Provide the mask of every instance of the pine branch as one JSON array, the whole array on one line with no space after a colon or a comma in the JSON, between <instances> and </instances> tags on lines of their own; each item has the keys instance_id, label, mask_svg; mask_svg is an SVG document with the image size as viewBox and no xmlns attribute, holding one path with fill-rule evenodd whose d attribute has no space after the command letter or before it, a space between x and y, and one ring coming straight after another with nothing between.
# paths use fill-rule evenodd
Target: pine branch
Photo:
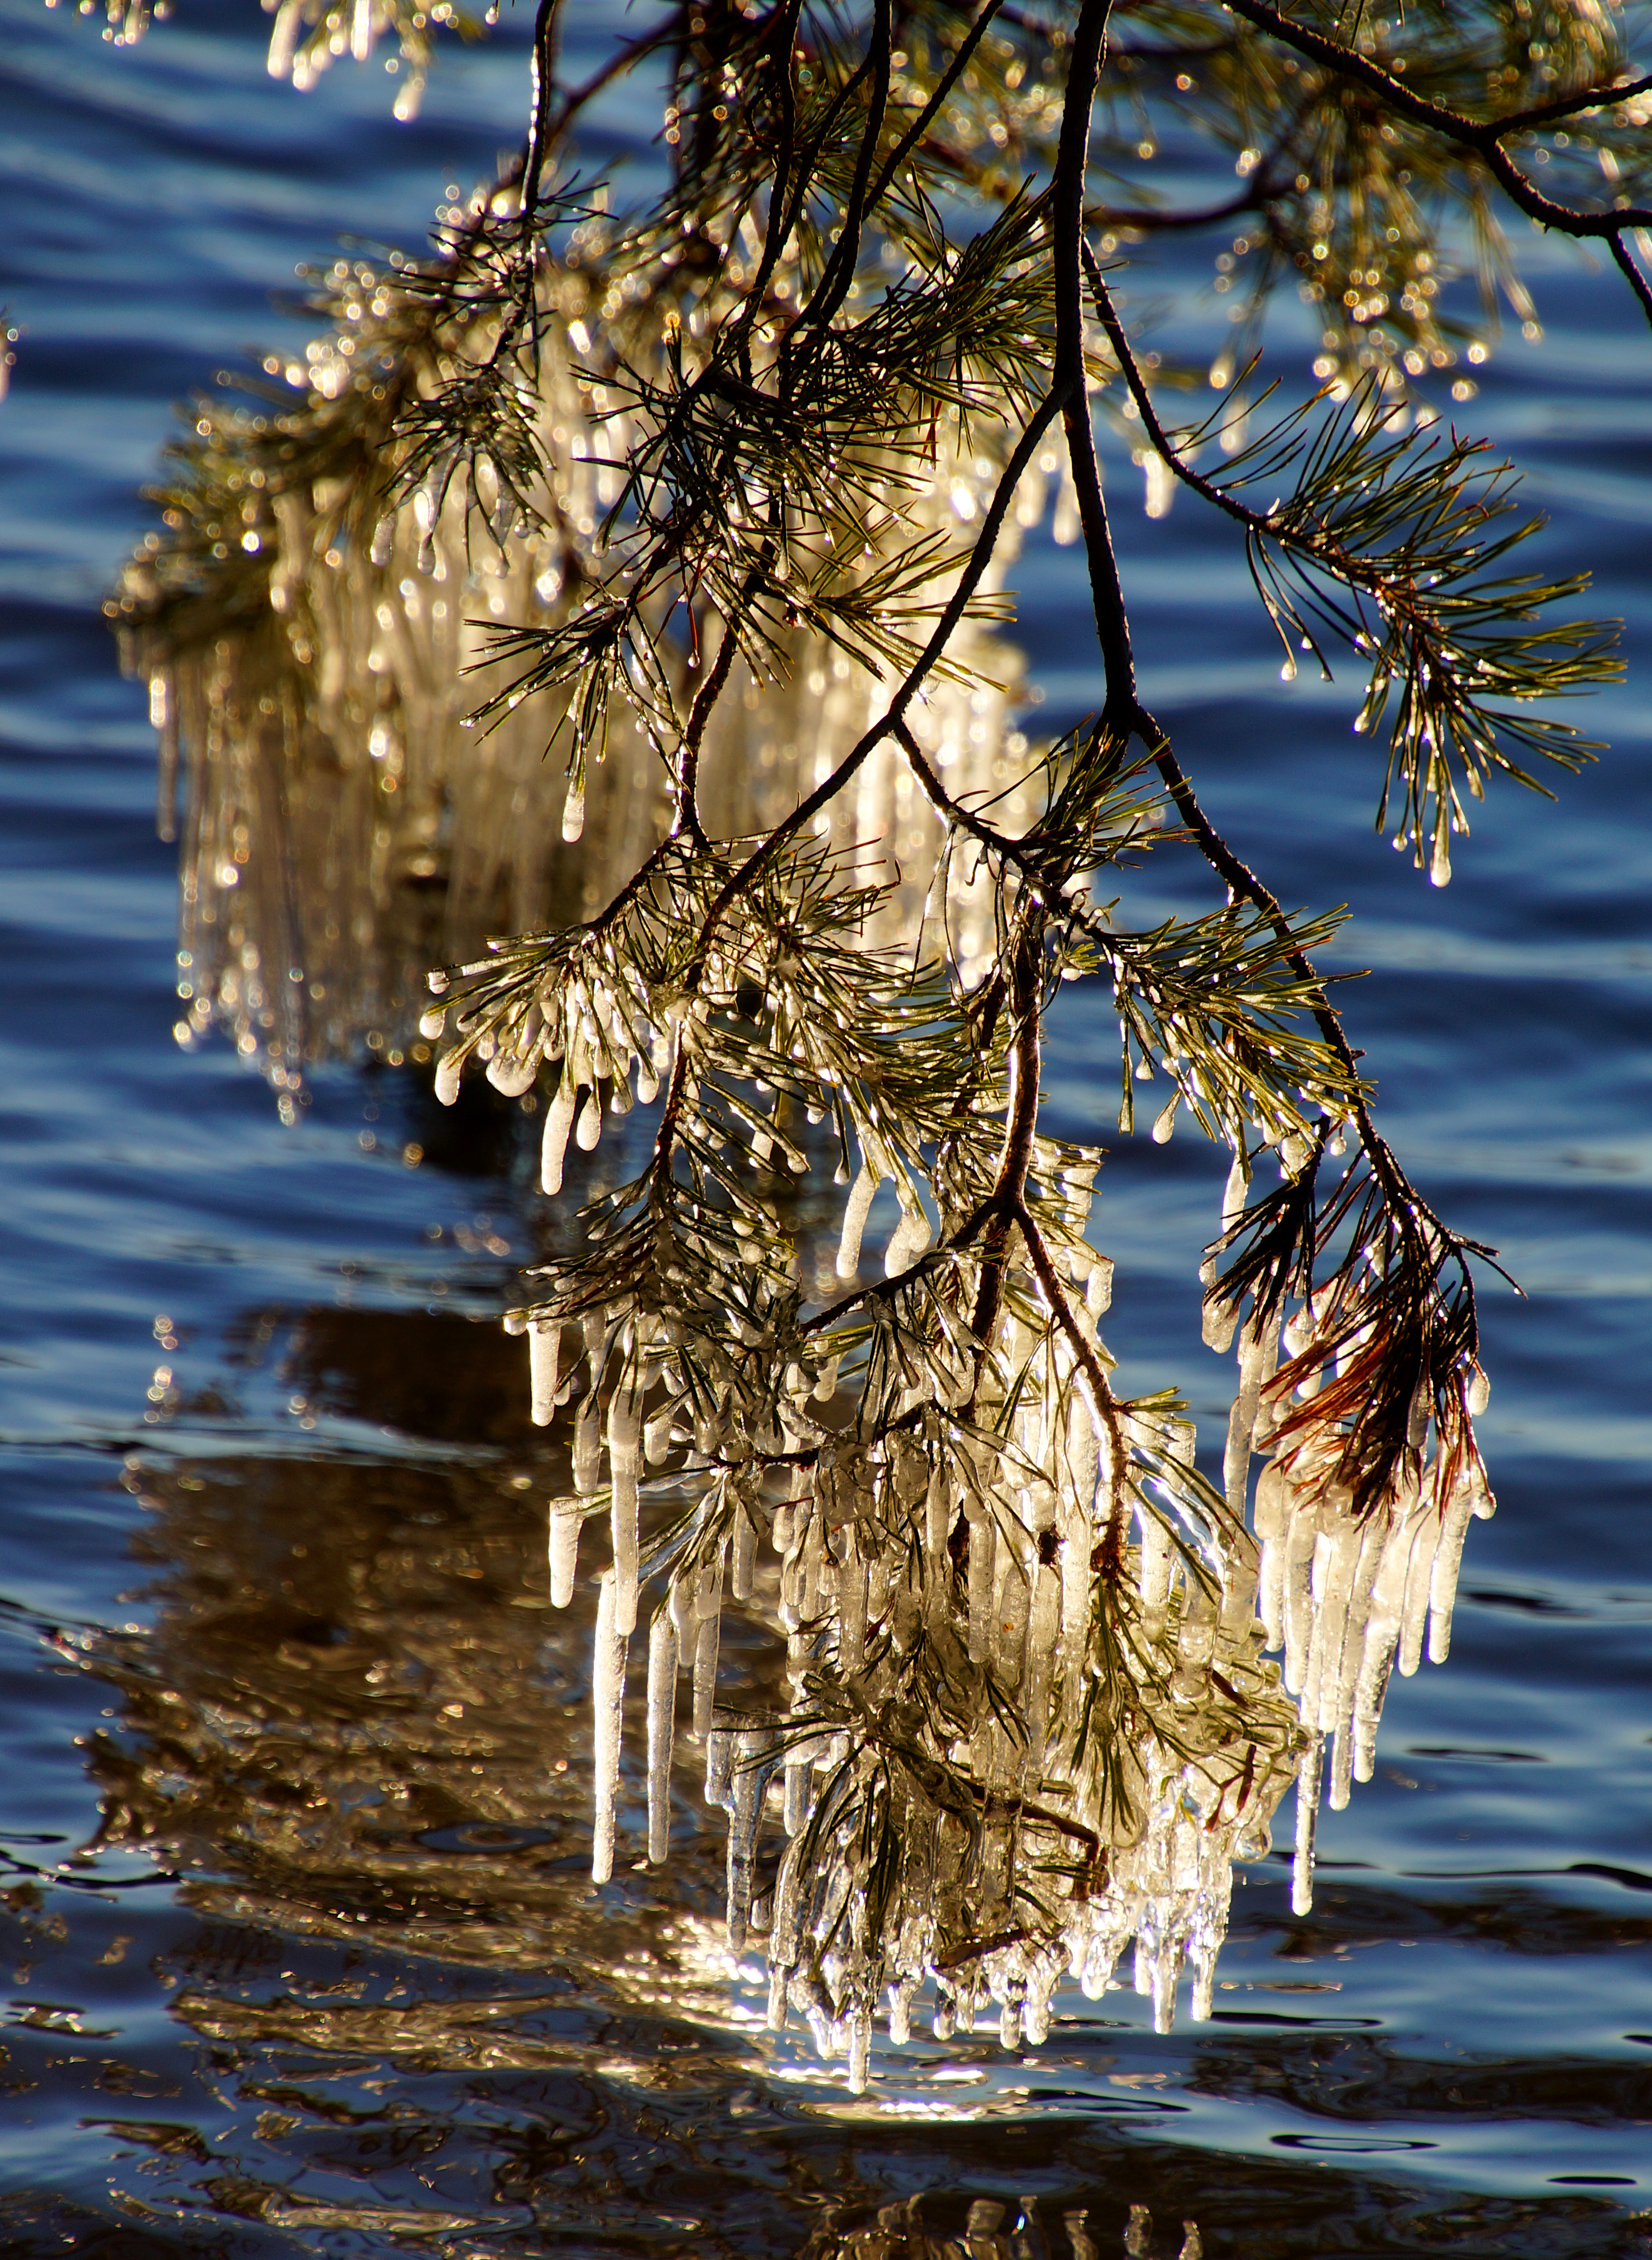
<instances>
[{"instance_id":1,"label":"pine branch","mask_svg":"<svg viewBox=\"0 0 1652 2260\"><path fill-rule=\"evenodd\" d=\"M1510 146L1560 123L1629 198L1616 151L1644 96L1607 24L1570 18L1542 62L1512 11L1436 7L1359 49L1257 0L1088 0L1058 23L1001 0L962 11L673 6L576 87L558 82L556 0L540 0L527 143L493 189L447 212L428 263L335 268L306 368L234 417L205 413L166 498L169 519L121 594L166 715L252 712L273 678L293 743L411 729L428 662L497 670L475 717L531 796L533 755L567 732L566 845L610 739L630 757L627 862L589 883L595 918L509 936L431 980L439 1098L470 1073L543 1108L540 1188L551 1198L619 1116L640 1116L637 1158L588 1199L508 1322L528 1335L536 1422L568 1409L572 1491L550 1509L552 1599L570 1599L584 1533L608 1527L592 1673L598 1753L592 1876L612 1877L626 1648L648 1603L649 1857L667 1853L678 1673L690 1672L709 1799L728 1809L730 1942L755 1920L754 1871L776 1851L769 2020L801 2016L863 2085L875 2012L899 2039L925 1984L942 2035L993 1999L1006 2045L1037 2044L1062 1969L1098 1994L1131 1935L1165 2029L1184 1951L1205 2013L1234 1856L1258 1856L1288 1784L1311 1821L1324 1732L1335 1729L1332 1803L1369 1763L1389 1661L1417 1661L1422 1575L1442 1656L1463 1525L1491 1503L1471 1423L1482 1400L1473 1267L1492 1254L1446 1227L1405 1178L1316 957L1337 919L1291 916L1212 822L1137 683L1128 606L1099 477L1090 391L1120 380L1160 464L1244 533L1253 579L1287 649L1346 642L1370 669L1362 723L1390 725L1390 786L1440 853L1488 771L1591 750L1531 702L1603 681L1613 664L1598 631L1541 617L1579 584L1513 573L1508 473L1459 437L1401 440L1377 390L1289 412L1212 476L1197 460L1219 421L1167 427L1084 230L1206 228L1251 212L1228 263L1257 254L1221 366L1294 270L1345 364L1445 366L1441 228L1455 211L1525 313L1491 198L1604 242L1650 315L1630 203L1595 213L1539 194ZM1206 1342L1239 1352L1219 1490L1199 1471L1186 1405L1169 1391L1124 1399L1100 1332L1112 1269L1090 1238L1099 1151L1047 1136L1042 1048L1063 980L1105 980L1119 1018L1123 1125L1151 1079L1234 1159L1203 1276ZM980 632L1010 618L1011 519L1028 523L1058 418L1096 619L1099 713L1048 745L991 738L1018 678ZM579 200L571 135L596 96L663 55L668 187L630 211ZM777 1551L786 1693L740 1709L718 1695L719 1612L764 1604L757 1547ZM1243 176L1236 194L1160 211L1129 184L1163 104ZM1191 845L1228 891L1210 913L1133 926L1126 899L1140 849ZM781 716L776 775L744 819L726 769ZM402 577L479 565L474 619ZM1346 1620L1296 1570L1329 1543ZM786 1843L767 1835L769 1784L783 1777ZM442 754L429 773L458 802L465 767ZM1258 1616L1297 1702L1257 1656Z\"/></svg>"},{"instance_id":2,"label":"pine branch","mask_svg":"<svg viewBox=\"0 0 1652 2260\"><path fill-rule=\"evenodd\" d=\"M1567 101L1479 121L1410 89L1398 75L1373 59L1284 16L1264 0L1226 0L1226 6L1272 39L1367 90L1391 112L1476 154L1516 208L1540 225L1579 239L1620 240L1625 229L1652 226L1652 211L1630 206L1607 212L1582 211L1560 204L1538 190L1501 145L1510 135L1563 117L1627 99L1647 88L1644 80L1625 87L1585 89L1577 98L1575 110L1567 106Z\"/></svg>"},{"instance_id":3,"label":"pine branch","mask_svg":"<svg viewBox=\"0 0 1652 2260\"><path fill-rule=\"evenodd\" d=\"M1370 683L1355 730L1366 733L1383 719L1398 681L1388 769L1377 825L1386 821L1390 787L1398 774L1406 804L1401 835L1423 843L1428 797L1434 797L1434 876L1449 877L1448 832L1467 826L1452 775L1453 757L1476 798L1493 767L1541 791L1511 748L1576 769L1599 749L1562 722L1521 716L1511 705L1591 688L1620 674L1610 631L1591 624L1527 627L1539 610L1580 592L1584 576L1546 583L1536 576L1494 577L1487 571L1542 526L1539 519L1498 534L1490 531L1510 510L1511 467L1477 468L1484 443L1391 434L1393 414L1368 387L1311 439L1297 410L1241 452L1220 483L1198 473L1187 459L1205 432L1176 444L1162 426L1098 264L1086 254L1091 294L1154 448L1182 482L1246 528L1251 577L1284 646L1286 674L1296 673L1293 638L1321 659L1318 637L1327 629L1370 662ZM1293 471L1298 483L1291 500L1260 511L1241 499L1239 488ZM1320 576L1341 585L1355 599L1351 609L1325 594Z\"/></svg>"}]
</instances>

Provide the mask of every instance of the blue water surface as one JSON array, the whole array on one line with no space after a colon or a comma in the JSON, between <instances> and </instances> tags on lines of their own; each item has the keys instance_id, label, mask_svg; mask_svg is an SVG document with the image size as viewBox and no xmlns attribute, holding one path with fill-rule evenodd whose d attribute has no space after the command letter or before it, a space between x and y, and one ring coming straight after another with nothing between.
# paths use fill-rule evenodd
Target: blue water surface
<instances>
[{"instance_id":1,"label":"blue water surface","mask_svg":"<svg viewBox=\"0 0 1652 2260\"><path fill-rule=\"evenodd\" d=\"M1243 1871L1213 2020L1156 2039L1134 1994L1065 1999L1048 2049L1019 2063L983 2039L883 2056L865 2099L759 2030L760 1986L720 1946L715 1841L668 1885L627 1870L601 1895L584 1880L581 1629L546 1638L542 1502L561 1446L526 1427L514 1348L490 1324L543 1227L516 1130L491 1117L446 1126L411 1078L368 1065L325 1070L294 1129L226 1049L175 1045L174 854L155 839L153 738L100 615L179 400L245 353L306 334L270 297L345 233L416 247L445 184L483 178L521 130L524 25L444 55L417 124L394 125L383 71L340 63L306 98L268 80L266 18L237 0L192 0L131 53L67 10L0 0L0 292L22 334L0 424L1 1112L7 1227L0 1244L0 2252L797 2252L821 2225L919 2192L952 2233L976 2197L1061 2215L1086 2206L1099 2249L1114 2249L1132 2203L1198 2222L1207 2252L1640 2253L1652 2237L1652 767L1644 690L1652 527L1651 338L1617 281L1559 246L1522 244L1546 335L1499 348L1461 415L1517 454L1548 525L1542 569L1593 573L1592 608L1625 620L1628 673L1584 718L1611 750L1550 801L1495 788L1440 892L1371 828L1379 782L1352 682L1286 685L1229 529L1187 497L1150 522L1126 449L1103 442L1145 688L1216 819L1285 902L1352 912L1333 953L1389 1135L1430 1201L1508 1265L1483 1282L1496 1520L1472 1528L1450 1660L1391 1691L1376 1780L1322 1823L1319 1902L1295 1920L1278 1859ZM1184 1126L1168 1148L1115 1134L1116 1040L1105 999L1064 999L1049 1070L1057 1126L1109 1144L1097 1234L1119 1262L1110 1338L1130 1389L1179 1382L1214 1447L1232 1371L1199 1346L1195 1277L1224 1166ZM1096 702L1088 601L1075 554L1037 536L1017 565L1021 640L1051 721ZM1218 305L1196 288L1208 246L1162 276L1163 347L1208 357ZM592 127L604 162L647 161L648 121L615 97ZM1195 870L1167 862L1142 875L1143 915L1211 900ZM1313 347L1291 305L1274 334L1292 376ZM587 5L569 36L595 55L608 25Z\"/></svg>"}]
</instances>

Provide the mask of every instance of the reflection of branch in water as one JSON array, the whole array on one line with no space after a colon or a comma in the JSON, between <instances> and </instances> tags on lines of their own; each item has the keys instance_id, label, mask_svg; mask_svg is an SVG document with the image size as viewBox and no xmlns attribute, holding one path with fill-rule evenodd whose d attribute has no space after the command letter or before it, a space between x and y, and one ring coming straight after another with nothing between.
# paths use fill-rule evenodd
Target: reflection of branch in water
<instances>
[{"instance_id":1,"label":"reflection of branch in water","mask_svg":"<svg viewBox=\"0 0 1652 2260\"><path fill-rule=\"evenodd\" d=\"M762 2098L766 2065L728 2024L731 1957L701 1913L716 1888L690 1820L673 1887L592 1893L588 1877L583 1678L590 1623L545 1613L539 1521L504 1463L347 1463L273 1457L134 1470L128 1481L148 1515L139 1548L154 1573L153 1632L95 1637L82 1660L119 1694L120 1721L89 1745L104 1807L99 1844L164 1850L200 1927L168 1937L156 1969L226 2111L196 2129L196 2099L168 2103L164 2124L111 2100L109 2130L164 2178L139 2185L152 2220L240 2219L301 2241L342 2231L459 2256L476 2238L597 2236L599 2248L733 2254L763 2224L768 2249L799 2246L806 2260L967 2260L1021 2249L995 2233L1005 2209L938 2195L928 2232L915 2205L883 2208L875 2227L804 2235L798 2196L764 2151L789 2156L795 2131ZM439 1363L484 1427L497 1391L454 1383L443 1329L423 1343L397 1336L401 1360ZM371 1398L381 1363L368 1345L352 1377L332 1348L333 1391ZM1096 2260L1083 2214L1069 2214L1050 2250ZM834 2198L869 2218L879 2197L835 2176ZM757 1655L736 1634L724 1659L736 1688ZM479 1334L502 1363L518 1355L497 1334Z\"/></svg>"},{"instance_id":2,"label":"reflection of branch in water","mask_svg":"<svg viewBox=\"0 0 1652 2260\"><path fill-rule=\"evenodd\" d=\"M952 2235L929 2227L924 2218L924 2200L921 2196L881 2207L873 2224L852 2229L823 2229L810 2239L798 2260L1032 2260L1032 2255L1061 2255L1064 2246L1073 2260L1100 2260L1099 2231L1090 2207L1069 2208L1062 2213L1063 2238L1052 2239L1041 2221L1038 2199L1026 2196L1013 2210L993 2200L978 2199L970 2206L961 2235ZM1123 2246L1130 2260L1154 2260L1153 2218L1145 2206L1131 2204ZM1184 2221L1178 2260L1202 2260L1204 2247L1196 2221Z\"/></svg>"},{"instance_id":3,"label":"reflection of branch in water","mask_svg":"<svg viewBox=\"0 0 1652 2260\"><path fill-rule=\"evenodd\" d=\"M154 1634L119 1639L99 1659L125 1694L127 1739L100 1738L92 1758L104 1796L104 1840L169 1847L199 1905L261 1914L288 1930L347 1937L362 1918L391 1929L404 1946L455 1959L542 1967L589 1944L595 1982L662 1918L691 1913L692 1900L618 1912L631 1929L621 1946L574 1916L586 1804L580 1692L586 1627L572 1624L547 1648L543 1559L524 1514L525 1498L503 1470L483 1465L381 1465L274 1457L145 1472L142 1497L154 1516L139 1545L165 1567Z\"/></svg>"}]
</instances>

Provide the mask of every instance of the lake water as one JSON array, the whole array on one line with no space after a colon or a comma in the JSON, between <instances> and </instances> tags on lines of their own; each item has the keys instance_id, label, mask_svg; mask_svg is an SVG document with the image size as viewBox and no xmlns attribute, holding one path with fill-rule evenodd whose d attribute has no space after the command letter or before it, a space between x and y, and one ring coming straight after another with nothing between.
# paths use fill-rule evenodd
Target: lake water
<instances>
[{"instance_id":1,"label":"lake water","mask_svg":"<svg viewBox=\"0 0 1652 2260\"><path fill-rule=\"evenodd\" d=\"M1149 704L1172 727L1210 806L1285 900L1354 912L1337 962L1388 1128L1428 1198L1494 1243L1527 1291L1486 1281L1484 1441L1500 1505L1471 1532L1452 1654L1388 1699L1376 1779L1323 1825L1313 1914L1291 1913L1279 1855L1241 1871L1213 2019L1162 2039L1130 1992L1062 1998L1048 2047L1024 2061L982 2036L876 2060L869 2094L762 2031L755 1965L730 1963L718 1920L720 1841L589 1885L583 1618L553 1626L544 1606L543 1503L564 1447L527 1426L519 1349L491 1323L547 1227L511 1109L467 1095L452 1116L388 1067L319 1072L304 1115L283 1128L265 1085L225 1048L175 1041L174 854L154 833L154 748L139 688L119 679L99 604L143 517L171 404L251 344L303 336L268 298L343 232L415 244L446 181L471 182L516 140L520 27L490 50L447 57L420 119L389 119L389 82L344 64L305 99L263 68L263 19L233 0L197 0L133 54L96 24L0 0L0 289L23 331L11 397L0 407L0 2253L816 2253L919 2192L934 2232L1014 2252L1630 2254L1652 2249L1652 738L1641 688L1652 541L1651 342L1624 292L1568 254L1533 244L1546 340L1503 347L1460 413L1517 451L1551 524L1542 556L1593 569L1596 610L1627 621L1628 684L1598 699L1603 765L1556 802L1494 792L1446 892L1431 890L1371 830L1371 750L1350 736L1353 695L1303 679L1288 691L1221 526L1179 499L1169 519L1141 516L1138 473L1109 462ZM1056 1028L1058 1126L1113 1150L1097 1235L1119 1261L1110 1338L1131 1386L1179 1381L1207 1445L1224 1416L1231 1370L1199 1348L1193 1275L1223 1171L1185 1131L1168 1148L1107 1131L1111 1019L1079 993ZM1072 555L1034 540L1015 574L1047 719L1093 697L1086 604ZM632 121L611 104L602 132L621 147Z\"/></svg>"}]
</instances>

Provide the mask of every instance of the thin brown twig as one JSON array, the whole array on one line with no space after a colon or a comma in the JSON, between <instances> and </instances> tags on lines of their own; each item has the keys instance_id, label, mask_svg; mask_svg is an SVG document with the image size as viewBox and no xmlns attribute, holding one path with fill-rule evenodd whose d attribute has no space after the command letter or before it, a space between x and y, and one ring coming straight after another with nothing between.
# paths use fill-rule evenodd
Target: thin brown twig
<instances>
[{"instance_id":1,"label":"thin brown twig","mask_svg":"<svg viewBox=\"0 0 1652 2260\"><path fill-rule=\"evenodd\" d=\"M1634 260L1621 234L1612 237L1611 248L1615 261L1631 286L1647 315L1648 322L1652 322L1652 286Z\"/></svg>"},{"instance_id":2,"label":"thin brown twig","mask_svg":"<svg viewBox=\"0 0 1652 2260\"><path fill-rule=\"evenodd\" d=\"M1008 1004L1012 1021L1005 1137L990 1205L990 1219L985 1234L971 1327L977 1345L970 1404L977 1396L1002 1304L1003 1283L1011 1232L1021 1207L1037 1121L1041 1084L1041 1016L1038 982L1042 948L1042 919L1021 919L1011 965Z\"/></svg>"}]
</instances>

